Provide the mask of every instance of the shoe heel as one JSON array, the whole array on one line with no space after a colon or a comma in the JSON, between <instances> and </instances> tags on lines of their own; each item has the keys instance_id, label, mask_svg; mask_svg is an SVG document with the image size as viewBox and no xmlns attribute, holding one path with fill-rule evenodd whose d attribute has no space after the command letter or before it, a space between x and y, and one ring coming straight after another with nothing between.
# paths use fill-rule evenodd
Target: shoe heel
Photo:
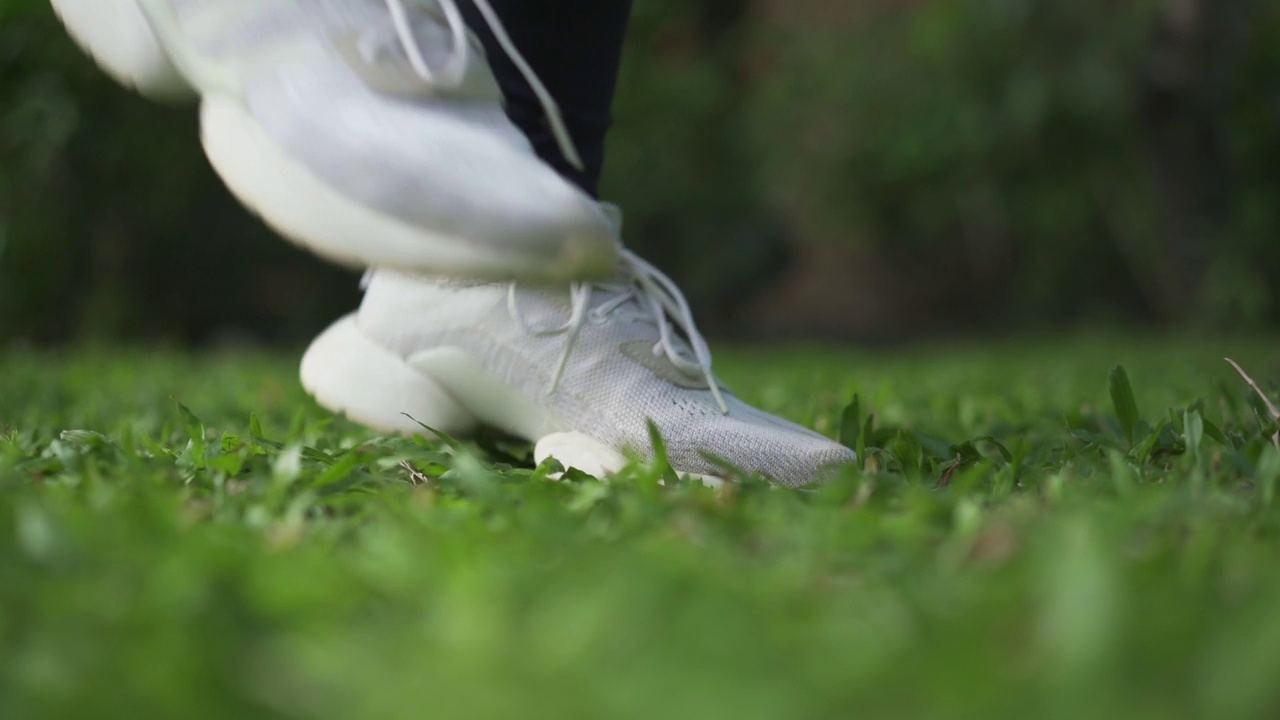
<instances>
[{"instance_id":1,"label":"shoe heel","mask_svg":"<svg viewBox=\"0 0 1280 720\"><path fill-rule=\"evenodd\" d=\"M176 68L153 31L137 0L52 0L53 8L72 37L83 50L92 57L102 69L122 84L149 98L167 102L187 101L196 98L197 94Z\"/></svg>"},{"instance_id":2,"label":"shoe heel","mask_svg":"<svg viewBox=\"0 0 1280 720\"><path fill-rule=\"evenodd\" d=\"M430 434L424 426L452 435L466 435L474 431L477 425L476 418L431 377L412 367L403 359L370 340L358 327L355 315L349 315L331 326L315 340L304 355L300 374L303 387L323 407L379 431L407 435Z\"/></svg>"}]
</instances>

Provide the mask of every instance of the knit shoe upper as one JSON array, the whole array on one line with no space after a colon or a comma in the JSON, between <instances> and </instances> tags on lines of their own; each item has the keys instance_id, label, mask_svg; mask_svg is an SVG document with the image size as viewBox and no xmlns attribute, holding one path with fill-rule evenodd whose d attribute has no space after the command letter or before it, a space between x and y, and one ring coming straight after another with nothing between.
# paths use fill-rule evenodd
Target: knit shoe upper
<instances>
[{"instance_id":1,"label":"knit shoe upper","mask_svg":"<svg viewBox=\"0 0 1280 720\"><path fill-rule=\"evenodd\" d=\"M715 455L746 471L767 475L780 484L798 486L820 481L834 467L854 461L853 452L817 433L749 406L725 389L710 371L710 356L674 287L662 288L651 267L628 254L629 269L612 283L563 289L449 282L391 272L374 272L355 322L365 337L439 382L484 422L535 441L556 433L578 432L618 451L651 455L647 421L652 420L663 436L672 466L682 473L721 476L725 470L704 455Z\"/></svg>"}]
</instances>

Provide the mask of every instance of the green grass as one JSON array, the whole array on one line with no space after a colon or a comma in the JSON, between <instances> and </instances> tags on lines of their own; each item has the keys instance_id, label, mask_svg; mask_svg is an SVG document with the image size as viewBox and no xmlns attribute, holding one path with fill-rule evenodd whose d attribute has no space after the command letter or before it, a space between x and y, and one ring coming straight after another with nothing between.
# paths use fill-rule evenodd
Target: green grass
<instances>
[{"instance_id":1,"label":"green grass","mask_svg":"<svg viewBox=\"0 0 1280 720\"><path fill-rule=\"evenodd\" d=\"M656 484L664 469L639 465L612 481L553 482L526 463L528 449L495 440L480 447L380 438L323 412L301 394L290 357L92 349L60 354L0 350L0 718L693 718L981 717L1270 718L1280 712L1280 513L1274 501L1280 458L1248 387L1221 358L1231 354L1263 384L1280 377L1280 341L1078 340L872 353L816 348L722 352L719 373L748 400L835 436L864 447L868 468L814 493L771 489L751 481L723 490ZM1113 370L1125 366L1137 401L1131 408Z\"/></svg>"}]
</instances>

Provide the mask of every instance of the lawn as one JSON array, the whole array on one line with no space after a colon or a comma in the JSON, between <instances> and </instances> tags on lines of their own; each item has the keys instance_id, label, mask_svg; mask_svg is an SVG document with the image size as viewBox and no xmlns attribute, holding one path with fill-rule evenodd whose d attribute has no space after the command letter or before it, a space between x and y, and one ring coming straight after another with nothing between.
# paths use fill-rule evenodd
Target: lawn
<instances>
[{"instance_id":1,"label":"lawn","mask_svg":"<svg viewBox=\"0 0 1280 720\"><path fill-rule=\"evenodd\" d=\"M1280 341L1073 338L872 352L830 348L725 348L718 372L744 398L862 448L865 467L816 492L772 489L752 478L718 490L674 480L659 464L637 465L610 481L546 478L556 468L528 466L528 449L495 437L471 444L378 437L315 407L298 388L292 356L247 352L195 355L163 350L92 348L56 353L0 349L0 718L561 718L713 719L884 717L1065 718L1280 717L1280 509L1273 503L1280 462L1263 403L1222 357L1231 355L1276 399Z\"/></svg>"}]
</instances>

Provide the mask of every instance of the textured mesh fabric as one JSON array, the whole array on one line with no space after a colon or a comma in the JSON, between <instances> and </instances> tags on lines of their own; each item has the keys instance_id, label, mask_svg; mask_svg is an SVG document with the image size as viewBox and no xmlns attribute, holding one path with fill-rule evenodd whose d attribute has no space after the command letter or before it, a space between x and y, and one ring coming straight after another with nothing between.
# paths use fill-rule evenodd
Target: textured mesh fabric
<instances>
[{"instance_id":1,"label":"textured mesh fabric","mask_svg":"<svg viewBox=\"0 0 1280 720\"><path fill-rule=\"evenodd\" d=\"M747 471L768 475L781 484L797 486L820 481L827 469L854 460L853 453L819 434L746 405L730 393L726 398L731 412L724 416L708 390L696 389L697 377L681 383L671 381L673 369L655 355L651 362L641 362L621 350L625 344L652 345L658 339L655 324L625 307L610 317L586 321L558 387L551 393L552 377L565 349L565 336L536 337L520 326L508 311L507 286L451 284L382 271L374 274L359 316L359 328L374 341L406 358L432 348L455 347L463 350L523 396L547 407L553 423L544 432L570 430L581 432L619 450L631 450L646 456L651 453L646 421L651 418L663 434L673 466L681 472L715 475L724 472L702 456L705 450ZM564 324L569 310L567 293L526 289L516 292L521 314L531 328L552 328Z\"/></svg>"}]
</instances>

